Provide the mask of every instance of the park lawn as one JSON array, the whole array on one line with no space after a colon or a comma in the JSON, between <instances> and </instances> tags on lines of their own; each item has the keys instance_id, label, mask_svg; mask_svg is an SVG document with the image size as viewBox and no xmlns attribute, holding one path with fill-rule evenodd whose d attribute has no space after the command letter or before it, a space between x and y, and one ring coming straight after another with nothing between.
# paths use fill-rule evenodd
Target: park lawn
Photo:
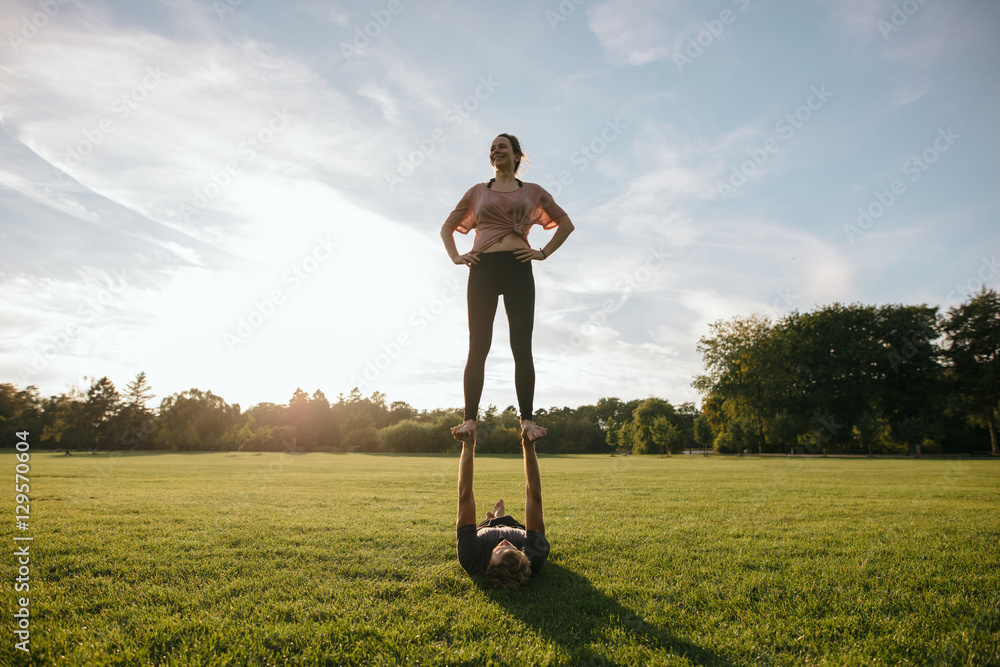
<instances>
[{"instance_id":1,"label":"park lawn","mask_svg":"<svg viewBox=\"0 0 1000 667\"><path fill-rule=\"evenodd\" d=\"M549 562L525 593L486 589L466 576L456 561L454 524L458 455L410 455L234 453L144 453L70 457L31 451L31 655L17 654L16 664L123 665L555 664L710 665L999 665L1000 654L1000 461L568 456L540 455L547 534L553 546ZM523 514L524 488L519 458L484 454L476 459L476 488L480 517L499 496L518 518ZM5 582L13 581L16 566L9 547L0 562ZM0 663L15 665L12 634L7 631ZM12 527L15 497L10 486L3 500ZM4 612L9 627L15 607L9 587ZM0 461L13 478L15 458L7 452Z\"/></svg>"}]
</instances>

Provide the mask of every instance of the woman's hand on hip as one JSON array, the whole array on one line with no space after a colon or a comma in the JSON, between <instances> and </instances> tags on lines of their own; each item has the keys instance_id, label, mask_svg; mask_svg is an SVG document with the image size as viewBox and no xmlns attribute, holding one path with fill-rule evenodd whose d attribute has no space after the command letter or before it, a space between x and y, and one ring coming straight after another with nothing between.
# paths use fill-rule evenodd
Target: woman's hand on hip
<instances>
[{"instance_id":1,"label":"woman's hand on hip","mask_svg":"<svg viewBox=\"0 0 1000 667\"><path fill-rule=\"evenodd\" d=\"M479 259L479 252L470 252L465 254L456 256L451 260L457 265L472 265L477 263Z\"/></svg>"},{"instance_id":2,"label":"woman's hand on hip","mask_svg":"<svg viewBox=\"0 0 1000 667\"><path fill-rule=\"evenodd\" d=\"M534 260L539 261L546 259L546 255L543 251L530 248L523 248L514 251L515 257L522 262L526 262Z\"/></svg>"}]
</instances>

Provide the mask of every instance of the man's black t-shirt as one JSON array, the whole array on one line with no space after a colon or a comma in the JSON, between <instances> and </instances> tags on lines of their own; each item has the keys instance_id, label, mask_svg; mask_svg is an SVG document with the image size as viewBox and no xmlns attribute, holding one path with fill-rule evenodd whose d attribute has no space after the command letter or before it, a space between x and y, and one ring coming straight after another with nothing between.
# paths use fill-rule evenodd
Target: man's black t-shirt
<instances>
[{"instance_id":1,"label":"man's black t-shirt","mask_svg":"<svg viewBox=\"0 0 1000 667\"><path fill-rule=\"evenodd\" d=\"M474 524L468 524L457 528L458 543L457 548L459 563L467 573L474 576L484 576L494 548L503 540L507 540L517 548L523 551L530 561L532 575L537 574L543 567L550 550L549 542L542 533L516 526L506 525L482 526L478 527Z\"/></svg>"}]
</instances>

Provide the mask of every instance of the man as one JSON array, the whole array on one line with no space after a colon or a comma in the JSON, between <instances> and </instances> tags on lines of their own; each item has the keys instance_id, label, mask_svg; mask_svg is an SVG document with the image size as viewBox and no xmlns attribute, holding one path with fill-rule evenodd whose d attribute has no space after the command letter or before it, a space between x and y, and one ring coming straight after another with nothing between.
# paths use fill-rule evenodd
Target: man
<instances>
[{"instance_id":1,"label":"man","mask_svg":"<svg viewBox=\"0 0 1000 667\"><path fill-rule=\"evenodd\" d=\"M527 586L530 576L539 572L546 561L550 546L544 534L539 472L534 442L529 441L526 434L522 434L522 444L526 485L525 525L504 514L503 500L498 501L482 523L476 525L476 506L473 491L473 468L475 444L475 432L455 434L463 443L460 464L458 490L457 549L460 565L472 576L485 576L492 585L520 590Z\"/></svg>"}]
</instances>

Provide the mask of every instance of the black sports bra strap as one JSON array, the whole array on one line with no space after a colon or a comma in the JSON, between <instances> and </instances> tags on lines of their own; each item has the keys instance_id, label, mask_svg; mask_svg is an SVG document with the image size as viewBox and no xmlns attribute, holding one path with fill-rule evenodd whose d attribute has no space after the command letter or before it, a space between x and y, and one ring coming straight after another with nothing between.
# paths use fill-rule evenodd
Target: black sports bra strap
<instances>
[{"instance_id":1,"label":"black sports bra strap","mask_svg":"<svg viewBox=\"0 0 1000 667\"><path fill-rule=\"evenodd\" d=\"M487 184L486 185L487 189L492 189L491 187L494 182L495 182L495 178L491 178ZM515 181L519 184L518 185L519 188L523 187L523 182L516 178L515 177Z\"/></svg>"}]
</instances>

